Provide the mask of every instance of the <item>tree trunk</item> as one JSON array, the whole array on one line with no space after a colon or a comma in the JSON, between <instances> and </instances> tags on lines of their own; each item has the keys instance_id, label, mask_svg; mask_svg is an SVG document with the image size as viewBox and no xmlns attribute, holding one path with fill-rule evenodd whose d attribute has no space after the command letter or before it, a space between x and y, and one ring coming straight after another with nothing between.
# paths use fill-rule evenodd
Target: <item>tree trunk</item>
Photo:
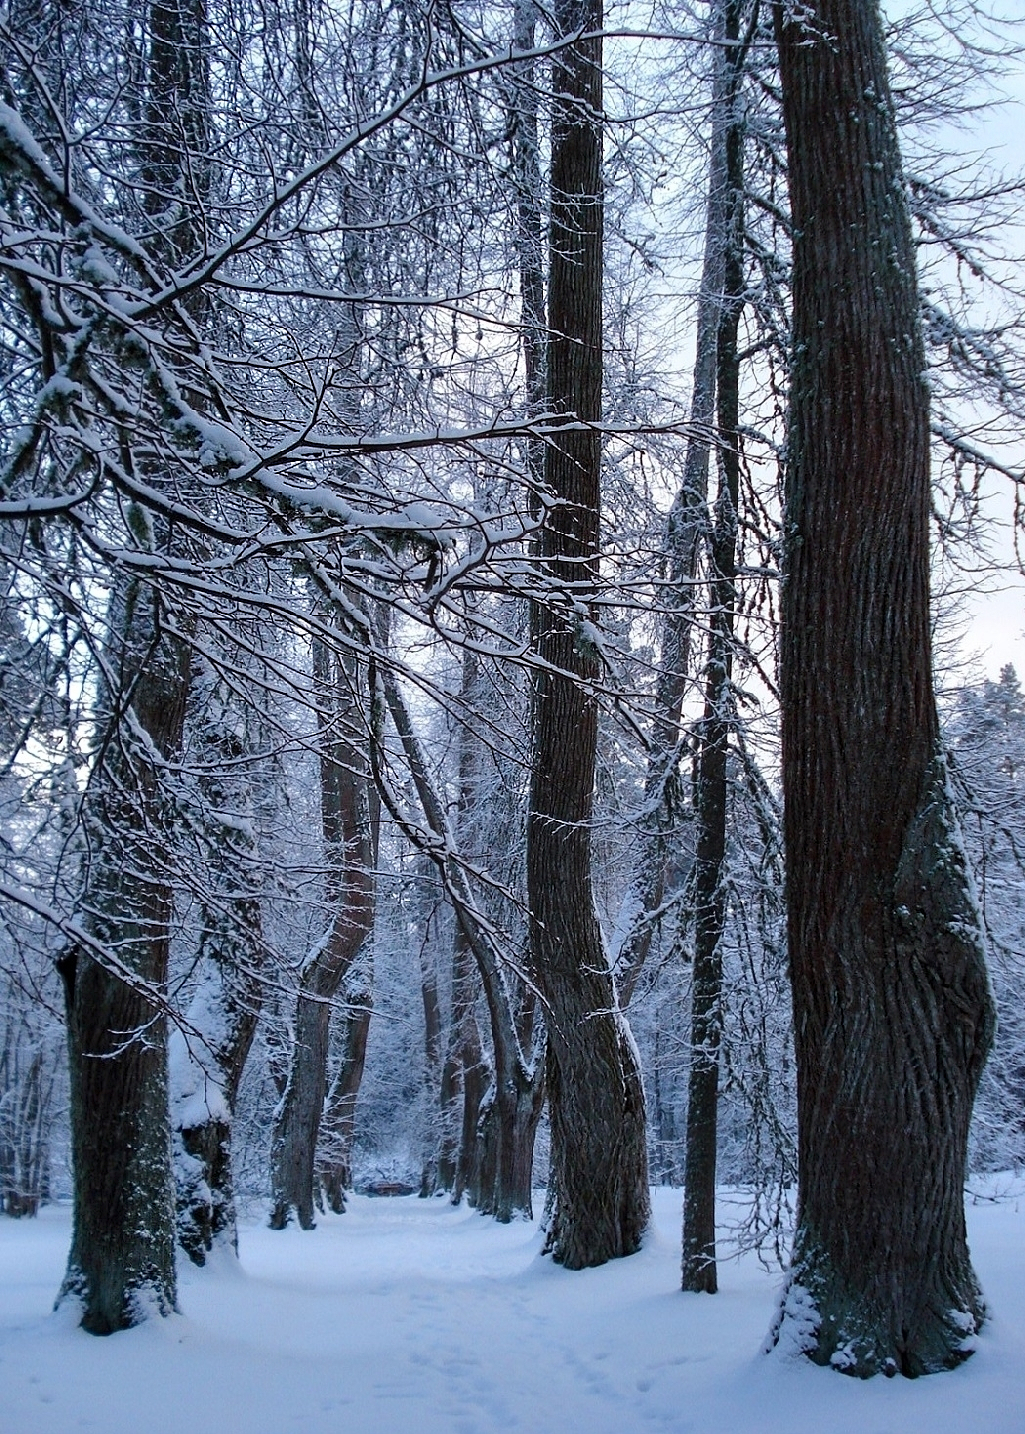
<instances>
[{"instance_id":1,"label":"tree trunk","mask_svg":"<svg viewBox=\"0 0 1025 1434\"><path fill-rule=\"evenodd\" d=\"M441 1126L438 1153L433 1163L434 1188L451 1189L456 1203L465 1194L473 1206L505 1223L517 1213L530 1213L534 1139L543 1098L543 1063L534 1047L533 1006L528 1021L517 1020L514 988L495 961L481 950L482 959L474 963L480 940L457 914L453 943L451 1033L441 1079ZM479 737L464 727L460 733L458 835L464 854L473 827L493 829L484 814L485 800L480 788L483 745ZM470 649L464 649L460 697L464 711L473 711L481 696L479 660ZM489 1009L494 1062L485 1060L475 1007L482 984Z\"/></svg>"},{"instance_id":2,"label":"tree trunk","mask_svg":"<svg viewBox=\"0 0 1025 1434\"><path fill-rule=\"evenodd\" d=\"M519 1214L529 1217L532 1212L532 1180L534 1149L537 1127L543 1107L545 1089L541 1066L535 1078L520 1069L513 1071L513 1078L500 1081L496 1078L491 1094L490 1116L483 1111L479 1119L487 1124L480 1135L483 1147L482 1166L487 1173L481 1180L477 1208L483 1213L493 1215L498 1222L507 1223Z\"/></svg>"},{"instance_id":3,"label":"tree trunk","mask_svg":"<svg viewBox=\"0 0 1025 1434\"><path fill-rule=\"evenodd\" d=\"M289 1080L277 1115L272 1146L273 1207L270 1219L271 1229L284 1229L294 1213L302 1230L314 1229L314 1174L315 1156L326 1092L326 1073L331 1006L330 1001L337 986L314 958L309 973L304 972L297 1010Z\"/></svg>"},{"instance_id":4,"label":"tree trunk","mask_svg":"<svg viewBox=\"0 0 1025 1434\"><path fill-rule=\"evenodd\" d=\"M73 1296L81 1302L83 1328L101 1335L132 1326L154 1311L164 1314L175 1308L174 1211L168 1090L166 1020L162 1004L167 974L172 892L168 859L171 833L163 766L180 748L188 687L188 651L183 643L161 637L160 599L137 583L121 584L111 602L111 645L107 658L118 685L106 694L102 756L86 796L86 828L90 846L89 877L83 926L109 957L84 942L59 960L67 1002L74 1205L73 1240L60 1297Z\"/></svg>"},{"instance_id":5,"label":"tree trunk","mask_svg":"<svg viewBox=\"0 0 1025 1434\"><path fill-rule=\"evenodd\" d=\"M743 121L738 109L745 48L740 45L740 0L726 0L721 33L726 42L721 63L726 72L719 97L724 113L725 168L724 181L723 283L716 343L716 377L719 486L711 548L711 604L704 718L701 729L695 799L697 836L694 875L695 937L691 1010L692 1026L685 1155L682 1285L686 1291L714 1293L717 1288L715 1238L719 1057L722 1023L722 942L727 912L725 877L728 802L727 766L733 717L732 670L735 613L739 486L739 375L738 334L744 284L743 241Z\"/></svg>"},{"instance_id":6,"label":"tree trunk","mask_svg":"<svg viewBox=\"0 0 1025 1434\"><path fill-rule=\"evenodd\" d=\"M322 703L323 745L321 761L321 789L326 869L326 896L333 916L323 943L309 955L301 974L292 1058L287 1086L279 1107L272 1144L273 1228L283 1229L294 1211L302 1228L313 1229L316 1149L325 1100L331 1002L372 929L374 917L374 840L370 798L365 768L368 733L355 691L360 666L350 653L344 659L327 651L319 641L314 644L315 673Z\"/></svg>"},{"instance_id":7,"label":"tree trunk","mask_svg":"<svg viewBox=\"0 0 1025 1434\"><path fill-rule=\"evenodd\" d=\"M195 827L201 838L207 884L202 903L198 960L201 976L185 1019L189 1036L177 1031L171 1037L171 1082L179 1243L194 1263L201 1266L217 1241L224 1240L237 1251L236 1217L232 1176L231 1135L237 1095L256 1029L261 1000L262 918L255 886L254 839L249 826L252 804L246 764L247 750L245 717L226 686L207 668L194 680L190 704L198 714L197 753L200 769Z\"/></svg>"},{"instance_id":8,"label":"tree trunk","mask_svg":"<svg viewBox=\"0 0 1025 1434\"><path fill-rule=\"evenodd\" d=\"M516 194L516 236L520 292L520 329L527 417L532 418L543 410L547 395L546 368L544 270L544 232L538 115L538 87L535 77L536 61L521 61L509 69L509 124L511 143L511 172ZM514 0L513 47L522 52L534 49L539 10L536 0ZM526 439L526 466L531 488L528 501L533 517L540 517L540 491L544 474L544 446L538 439Z\"/></svg>"},{"instance_id":9,"label":"tree trunk","mask_svg":"<svg viewBox=\"0 0 1025 1434\"><path fill-rule=\"evenodd\" d=\"M515 1101L506 1098L497 1115L500 1120L519 1109L523 1091L536 1091L544 1077L536 1050L528 1057L521 1042L510 990L503 970L502 957L476 907L463 864L457 858L457 845L438 795L430 779L426 762L394 674L386 669L380 673L384 696L403 748L429 831L415 833L403 819L394 801L389 801L392 815L415 843L420 844L438 869L464 939L478 967L488 1008L494 1051L493 1092L518 1092ZM468 1181L470 1196L501 1220L511 1219L514 1213L532 1214L529 1172L525 1186L519 1174L528 1160L517 1139L504 1137L498 1149L519 1151L517 1159L496 1158L494 1165L483 1168L487 1145L480 1153L481 1165L470 1172L475 1178ZM530 1140L529 1162L532 1167L534 1125L522 1118L517 1126L522 1138ZM477 1100L476 1082L470 1093ZM475 1081L481 1066L474 1067Z\"/></svg>"},{"instance_id":10,"label":"tree trunk","mask_svg":"<svg viewBox=\"0 0 1025 1434\"><path fill-rule=\"evenodd\" d=\"M110 605L109 668L100 704L103 748L85 803L85 827L91 843L83 927L107 954L83 943L58 961L66 992L75 1209L72 1247L61 1293L81 1300L83 1328L106 1334L137 1323L153 1310L164 1314L175 1306L174 1232L165 999L173 896L172 818L163 765L180 751L187 703L189 658L185 640L167 636L162 598L139 581L116 578ZM173 264L194 251L202 236L202 199L209 176L206 0L152 0L146 9L148 39L138 141L148 210L158 229L157 253ZM134 535L151 527L151 516L133 508L125 515ZM202 301L195 300L194 318L202 319ZM167 475L150 475L159 486Z\"/></svg>"},{"instance_id":11,"label":"tree trunk","mask_svg":"<svg viewBox=\"0 0 1025 1434\"><path fill-rule=\"evenodd\" d=\"M550 403L575 419L548 444L544 469L549 509L540 542L539 568L548 592L533 603L532 620L537 658L533 712L534 753L527 841L527 875L533 968L546 1003L554 1195L546 1248L571 1269L594 1265L636 1251L650 1216L643 1091L633 1043L616 1003L614 986L594 907L591 885L591 831L598 708L592 685L599 675L592 606L598 567L601 444L602 318L601 41L596 37L578 41L555 57L553 76L548 378ZM601 8L589 0L560 0L555 13L559 33L600 31Z\"/></svg>"},{"instance_id":12,"label":"tree trunk","mask_svg":"<svg viewBox=\"0 0 1025 1434\"><path fill-rule=\"evenodd\" d=\"M367 1044L373 1007L373 959L372 942L368 940L347 977L345 987L347 1006L345 1044L340 1064L329 1093L322 1123L318 1171L321 1193L334 1214L345 1212L345 1191L353 1188L352 1153L355 1129L355 1110L365 1066Z\"/></svg>"},{"instance_id":13,"label":"tree trunk","mask_svg":"<svg viewBox=\"0 0 1025 1434\"><path fill-rule=\"evenodd\" d=\"M864 1377L882 1371L915 1375L954 1366L968 1355L984 1310L965 1240L963 1185L969 1117L993 1027L982 940L940 749L931 673L929 606L929 408L911 233L878 12L871 0L816 0L793 19L777 10L794 232L794 329L781 665L789 943L798 1063L799 1219L782 1328L812 1359Z\"/></svg>"},{"instance_id":14,"label":"tree trunk","mask_svg":"<svg viewBox=\"0 0 1025 1434\"><path fill-rule=\"evenodd\" d=\"M12 1023L8 1018L6 1034L8 1041L0 1055L0 1210L15 1218L37 1215L48 1176L49 1153L45 1124L49 1093L43 1090L43 1046L38 1043L30 1054L27 1068L22 1075L17 1057L17 1048L12 1042Z\"/></svg>"},{"instance_id":15,"label":"tree trunk","mask_svg":"<svg viewBox=\"0 0 1025 1434\"><path fill-rule=\"evenodd\" d=\"M441 1075L440 1092L440 1128L436 1166L436 1191L451 1191L453 1203L458 1203L467 1192L473 1204L479 1191L479 1161L477 1148L477 1122L486 1088L486 1070L475 1008L480 978L473 962L473 954L462 927L457 920L453 938L452 985L452 1010L449 1040Z\"/></svg>"},{"instance_id":16,"label":"tree trunk","mask_svg":"<svg viewBox=\"0 0 1025 1434\"><path fill-rule=\"evenodd\" d=\"M421 997L424 1015L424 1085L429 1098L442 1084L444 1061L442 1042L443 1024L438 985L437 960L431 936L431 924L437 906L432 902L423 920L418 952L421 977ZM432 1140L422 1167L420 1189L421 1199L433 1195L438 1187L438 1142ZM429 861L421 861L422 887L425 892L437 890L432 881L433 870Z\"/></svg>"}]
</instances>

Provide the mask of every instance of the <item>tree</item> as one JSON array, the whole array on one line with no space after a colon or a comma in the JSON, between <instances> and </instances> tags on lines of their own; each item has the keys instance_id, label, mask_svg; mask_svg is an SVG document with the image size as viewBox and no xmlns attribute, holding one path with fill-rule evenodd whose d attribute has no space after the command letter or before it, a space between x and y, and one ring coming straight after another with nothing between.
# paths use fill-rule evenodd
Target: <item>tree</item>
<instances>
[{"instance_id":1,"label":"tree","mask_svg":"<svg viewBox=\"0 0 1025 1434\"><path fill-rule=\"evenodd\" d=\"M956 692L944 728L951 752L952 775L961 810L965 842L986 924L994 998L997 1009L997 1032L976 1103L971 1150L973 1169L1007 1169L1021 1164L1025 1151L1025 1018L1021 998L1025 964L1025 892L1022 880L1025 852L1025 697L1013 666L1003 666L996 682L988 680Z\"/></svg>"},{"instance_id":2,"label":"tree","mask_svg":"<svg viewBox=\"0 0 1025 1434\"><path fill-rule=\"evenodd\" d=\"M9 928L0 935L6 953L14 957L9 970L0 971L0 1211L12 1217L33 1216L51 1195L52 1138L55 1112L65 1097L61 1031L51 1017L55 978L48 955L22 943L22 951L12 952Z\"/></svg>"},{"instance_id":3,"label":"tree","mask_svg":"<svg viewBox=\"0 0 1025 1434\"><path fill-rule=\"evenodd\" d=\"M351 651L340 656L315 639L314 674L321 716L320 791L326 865L326 903L329 927L303 962L296 1012L294 1045L287 1084L276 1117L272 1149L273 1229L283 1229L294 1211L303 1229L314 1227L316 1149L327 1089L328 1042L332 1000L372 933L374 914L375 825L367 771L369 742L365 700L362 691L366 670Z\"/></svg>"},{"instance_id":4,"label":"tree","mask_svg":"<svg viewBox=\"0 0 1025 1434\"><path fill-rule=\"evenodd\" d=\"M966 1246L962 1190L970 1115L993 1029L980 923L968 877L940 741L932 681L929 609L929 408L912 239L879 16L873 0L819 0L794 12L776 11L794 238L793 356L786 498L781 685L789 941L798 1068L799 1216L781 1326L812 1359L856 1375L930 1373L966 1359L985 1310Z\"/></svg>"},{"instance_id":5,"label":"tree","mask_svg":"<svg viewBox=\"0 0 1025 1434\"><path fill-rule=\"evenodd\" d=\"M716 103L722 106L724 165L722 199L710 195L710 208L722 204L722 289L718 312L715 378L719 481L711 543L711 604L705 684L705 709L701 726L695 790L696 839L694 873L695 937L692 991L692 1029L686 1147L682 1282L685 1290L714 1293L717 1288L715 1256L715 1188L723 971L721 945L726 925L727 768L734 701L732 690L734 630L737 602L737 550L740 489L740 370L738 336L744 285L743 222L743 121L739 111L742 74L751 34L741 44L741 7L737 0L726 0L720 30L724 51Z\"/></svg>"},{"instance_id":6,"label":"tree","mask_svg":"<svg viewBox=\"0 0 1025 1434\"><path fill-rule=\"evenodd\" d=\"M165 992L168 973L173 887L168 865L175 801L170 767L182 749L190 671L188 642L160 592L141 576L116 572L111 590L97 721L97 758L85 804L84 828L89 846L83 929L101 948L115 951L129 978L97 958L89 941L69 945L58 962L66 991L75 1203L73 1240L61 1294L80 1300L83 1328L100 1335L136 1324L151 1305L164 1313L175 1306L174 1199L171 1169ZM172 264L197 243L197 202L202 198L208 153L205 7L155 0L147 9L144 80L139 92L138 181L142 210L162 236L154 246ZM165 524L140 510L128 517L170 556L178 545ZM140 468L155 488L166 488L168 475L141 455Z\"/></svg>"},{"instance_id":7,"label":"tree","mask_svg":"<svg viewBox=\"0 0 1025 1434\"><path fill-rule=\"evenodd\" d=\"M163 602L139 580L129 580L113 596L104 669L114 677L103 690L98 722L101 753L87 796L85 827L90 863L82 941L68 946L58 963L66 991L75 1198L73 1239L61 1295L80 1300L83 1328L102 1335L138 1323L153 1305L163 1314L175 1307L174 1196L171 1171L165 991L169 956L169 929L173 892L165 855L170 845L171 797L167 789L167 769L180 750L188 687L188 650L184 642L162 640ZM99 953L116 951L118 964L113 970Z\"/></svg>"},{"instance_id":8,"label":"tree","mask_svg":"<svg viewBox=\"0 0 1025 1434\"><path fill-rule=\"evenodd\" d=\"M340 1059L328 1093L321 1126L317 1166L317 1177L321 1196L333 1212L342 1213L345 1208L345 1193L353 1184L352 1164L356 1103L363 1077L373 1004L373 942L367 939L349 970L343 988L346 1007L344 1041Z\"/></svg>"},{"instance_id":9,"label":"tree","mask_svg":"<svg viewBox=\"0 0 1025 1434\"><path fill-rule=\"evenodd\" d=\"M536 665L533 700L533 763L527 833L527 885L533 970L546 1007L553 1183L547 1247L557 1261L577 1269L636 1251L649 1218L644 1098L635 1049L618 1006L592 894L591 842L598 707L595 685L599 668L594 602L597 581L601 459L602 315L601 40L601 9L589 0L560 0L554 17L561 36L584 33L553 62L548 373L549 404L571 420L548 444L545 459L546 516L538 547L539 591L531 609Z\"/></svg>"},{"instance_id":10,"label":"tree","mask_svg":"<svg viewBox=\"0 0 1025 1434\"><path fill-rule=\"evenodd\" d=\"M196 951L199 978L182 1027L172 1031L169 1046L178 1242L196 1265L203 1265L215 1242L223 1240L237 1250L232 1163L232 1128L241 1080L255 1033L261 1004L264 957L260 887L263 876L254 828L253 773L256 704L245 703L209 662L196 659L189 700L191 735L182 765L196 769L194 788L180 804L190 808L197 853L200 928Z\"/></svg>"},{"instance_id":11,"label":"tree","mask_svg":"<svg viewBox=\"0 0 1025 1434\"><path fill-rule=\"evenodd\" d=\"M464 1095L464 1133L479 1149L462 1151L468 1189L480 1209L507 1223L515 1213L530 1214L534 1139L544 1093L543 1066L533 1041L534 1031L533 1007L516 1003L506 971L508 954L489 919L476 900L470 879L473 868L460 850L432 776L406 702L394 673L382 668L380 676L381 697L390 714L426 824L420 829L403 814L387 780L380 748L374 745L375 773L386 807L402 831L434 864L452 906L457 924L455 1018L463 1022L468 1018L468 958L471 954L481 980L492 1037L493 1068L487 1093L474 1084ZM471 1110L477 1122L475 1131L466 1129Z\"/></svg>"}]
</instances>

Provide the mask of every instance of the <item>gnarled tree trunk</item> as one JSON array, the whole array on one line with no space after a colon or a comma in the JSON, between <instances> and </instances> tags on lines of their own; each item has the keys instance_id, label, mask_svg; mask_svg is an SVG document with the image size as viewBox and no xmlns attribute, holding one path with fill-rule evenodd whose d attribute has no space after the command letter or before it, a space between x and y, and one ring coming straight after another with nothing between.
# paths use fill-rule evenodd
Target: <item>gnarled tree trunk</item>
<instances>
[{"instance_id":1,"label":"gnarled tree trunk","mask_svg":"<svg viewBox=\"0 0 1025 1434\"><path fill-rule=\"evenodd\" d=\"M879 1371L915 1375L953 1366L966 1357L984 1309L966 1245L963 1194L969 1118L993 1027L982 942L940 748L931 672L929 606L929 406L912 241L879 18L874 0L814 0L796 16L777 11L794 230L794 324L781 665L789 947L795 1006L799 1111L799 1221L783 1321L812 1359L864 1377Z\"/></svg>"}]
</instances>

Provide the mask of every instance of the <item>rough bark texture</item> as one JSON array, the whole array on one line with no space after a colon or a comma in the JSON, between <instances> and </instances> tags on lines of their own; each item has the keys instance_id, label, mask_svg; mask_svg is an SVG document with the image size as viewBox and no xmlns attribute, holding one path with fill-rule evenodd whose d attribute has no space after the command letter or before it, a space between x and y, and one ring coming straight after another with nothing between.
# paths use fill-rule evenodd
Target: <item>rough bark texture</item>
<instances>
[{"instance_id":1,"label":"rough bark texture","mask_svg":"<svg viewBox=\"0 0 1025 1434\"><path fill-rule=\"evenodd\" d=\"M545 1093L543 1061L527 1064L503 1053L502 1060L496 1061L490 1088L479 1098L476 1133L477 1151L474 1188L467 1191L480 1213L493 1215L498 1222L507 1223L517 1215L532 1216L532 1176L535 1138ZM471 1085L471 1098L478 1095Z\"/></svg>"},{"instance_id":2,"label":"rough bark texture","mask_svg":"<svg viewBox=\"0 0 1025 1434\"><path fill-rule=\"evenodd\" d=\"M781 665L789 946L795 1005L799 1114L799 1223L782 1329L815 1360L865 1377L877 1371L915 1375L955 1365L966 1357L984 1309L966 1246L962 1191L971 1106L991 1036L992 1016L980 932L939 747L931 674L928 579L929 427L913 248L877 9L871 0L816 0L796 19L777 14L795 236L794 343Z\"/></svg>"},{"instance_id":3,"label":"rough bark texture","mask_svg":"<svg viewBox=\"0 0 1025 1434\"><path fill-rule=\"evenodd\" d=\"M598 566L601 450L602 318L601 41L585 39L560 52L553 66L548 378L550 403L578 420L546 448L545 480L549 504L538 560L548 593L533 604L534 641L539 660L533 706L534 753L527 841L527 874L533 966L546 1006L554 1191L546 1246L557 1261L577 1269L636 1251L650 1215L643 1094L635 1049L617 1003L591 891L591 830L598 701L589 686L599 675L592 606ZM556 26L562 34L601 29L601 5L564 0L556 8Z\"/></svg>"},{"instance_id":4,"label":"rough bark texture","mask_svg":"<svg viewBox=\"0 0 1025 1434\"><path fill-rule=\"evenodd\" d=\"M168 859L173 837L173 799L166 786L166 764L181 748L189 683L187 643L167 634L161 596L141 583L120 577L111 597L107 679L98 704L102 746L83 813L90 846L83 928L108 955L84 943L58 961L66 992L75 1209L72 1248L59 1299L71 1294L81 1300L83 1328L96 1333L113 1332L175 1307L174 1218L164 989L167 975L173 875ZM172 264L194 250L202 235L202 196L207 180L208 53L205 0L152 0L145 11L148 44L136 150L146 188L144 203L161 238L154 250ZM125 514L136 541L141 530L155 532L163 545L174 537L139 508ZM190 306L199 321L204 305L198 298ZM149 474L158 487L167 475Z\"/></svg>"},{"instance_id":5,"label":"rough bark texture","mask_svg":"<svg viewBox=\"0 0 1025 1434\"><path fill-rule=\"evenodd\" d=\"M101 962L92 946L70 950L59 962L67 1003L74 1204L73 1239L61 1295L80 1300L83 1328L102 1335L135 1325L152 1312L167 1313L175 1307L174 1210L168 1090L166 1021L161 1005L167 973L172 892L166 858L169 839L167 795L161 788L163 765L180 747L188 686L188 654L183 644L160 638L159 599L133 582L122 587L112 600L109 660L119 682L105 700L104 750L86 799L86 824L90 845L89 879L83 923L89 935L111 954Z\"/></svg>"},{"instance_id":6,"label":"rough bark texture","mask_svg":"<svg viewBox=\"0 0 1025 1434\"><path fill-rule=\"evenodd\" d=\"M725 74L716 94L723 111L725 162L723 208L723 286L719 305L716 346L716 375L719 484L710 556L711 596L706 687L695 796L696 842L694 877L695 933L691 1015L692 1025L685 1156L682 1285L688 1291L714 1293L717 1289L715 1245L715 1194L717 1159L719 1055L722 1024L722 943L727 907L725 873L728 802L727 770L733 710L731 683L736 599L736 557L739 490L739 375L738 334L744 284L743 247L743 129L738 107L744 51L740 44L740 4L730 0L723 7L722 35L728 43L721 62Z\"/></svg>"}]
</instances>

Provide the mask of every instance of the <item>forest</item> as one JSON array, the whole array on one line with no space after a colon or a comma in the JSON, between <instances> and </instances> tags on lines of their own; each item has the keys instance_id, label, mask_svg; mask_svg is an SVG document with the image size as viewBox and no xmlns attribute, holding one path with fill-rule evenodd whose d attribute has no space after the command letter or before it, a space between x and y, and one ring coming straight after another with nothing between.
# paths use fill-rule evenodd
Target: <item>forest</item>
<instances>
[{"instance_id":1,"label":"forest","mask_svg":"<svg viewBox=\"0 0 1025 1434\"><path fill-rule=\"evenodd\" d=\"M968 1359L987 1310L966 1242L964 1182L1025 1164L1025 693L1011 664L987 676L965 656L962 615L970 594L1021 567L1025 291L1013 246L1024 181L970 152L969 126L1021 64L1021 27L964 0L879 11L874 0L661 0L649 6L570 0L4 0L0 29L0 1200L12 1220L70 1200L74 1226L58 1306L94 1335L161 1321L236 1242L241 1212L257 1209L283 1248L368 1193L467 1207L503 1227L541 1215L544 1255L570 1272L645 1259L654 1201L683 1190L682 1289L715 1295L724 1259L743 1250L788 1273L771 1341L858 1377L948 1371Z\"/></svg>"}]
</instances>

